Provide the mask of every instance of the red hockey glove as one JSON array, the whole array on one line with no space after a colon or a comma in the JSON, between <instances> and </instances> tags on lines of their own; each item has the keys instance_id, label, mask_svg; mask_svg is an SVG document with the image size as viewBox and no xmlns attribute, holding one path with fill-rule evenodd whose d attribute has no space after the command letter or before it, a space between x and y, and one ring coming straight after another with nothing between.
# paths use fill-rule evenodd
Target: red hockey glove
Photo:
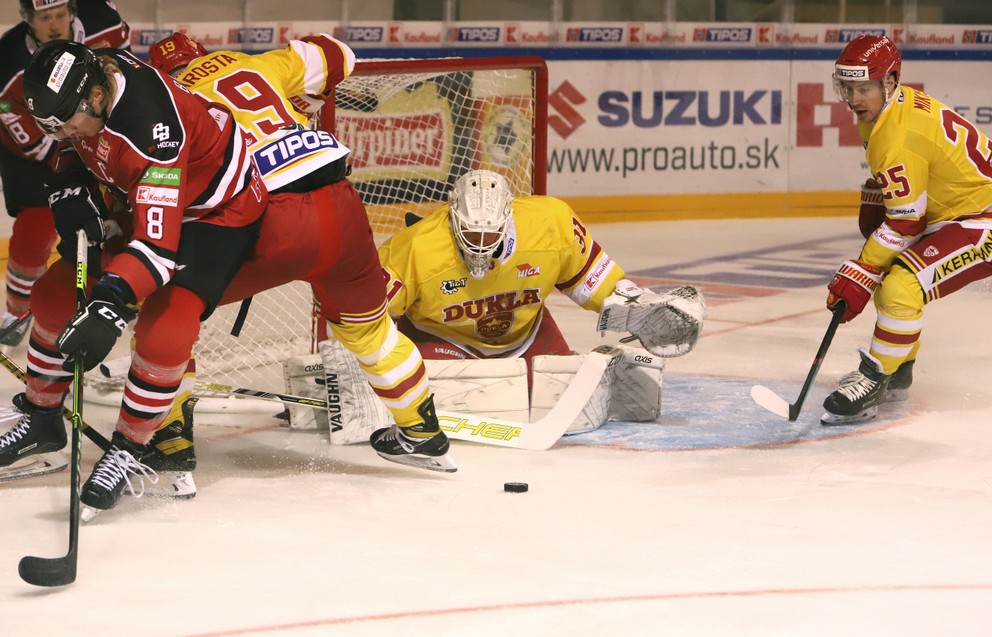
<instances>
[{"instance_id":1,"label":"red hockey glove","mask_svg":"<svg viewBox=\"0 0 992 637\"><path fill-rule=\"evenodd\" d=\"M845 261L839 268L828 286L827 308L833 310L839 301L843 300L846 304L846 310L841 319L841 323L846 323L858 315L865 307L872 294L881 282L882 274L878 268L858 260Z\"/></svg>"},{"instance_id":2,"label":"red hockey glove","mask_svg":"<svg viewBox=\"0 0 992 637\"><path fill-rule=\"evenodd\" d=\"M873 178L869 178L861 188L861 202L859 212L859 229L866 239L885 221L886 209L883 202L883 196L880 186Z\"/></svg>"}]
</instances>

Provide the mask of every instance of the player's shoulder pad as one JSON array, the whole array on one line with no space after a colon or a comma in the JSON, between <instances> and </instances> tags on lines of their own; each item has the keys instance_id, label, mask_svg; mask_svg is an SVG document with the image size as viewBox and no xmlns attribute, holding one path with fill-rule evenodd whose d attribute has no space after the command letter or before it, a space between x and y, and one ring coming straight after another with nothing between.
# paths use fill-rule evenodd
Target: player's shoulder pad
<instances>
[{"instance_id":1,"label":"player's shoulder pad","mask_svg":"<svg viewBox=\"0 0 992 637\"><path fill-rule=\"evenodd\" d=\"M21 22L0 37L0 90L6 92L11 82L22 73L31 57L31 53L27 48L25 40L27 32L27 23Z\"/></svg>"},{"instance_id":2,"label":"player's shoulder pad","mask_svg":"<svg viewBox=\"0 0 992 637\"><path fill-rule=\"evenodd\" d=\"M129 52L117 49L96 50L97 55L108 54L116 60L125 78L125 87L107 121L107 126L127 139L138 152L154 161L169 162L177 159L185 141L185 133L175 100L164 78L152 68L142 63Z\"/></svg>"}]
</instances>

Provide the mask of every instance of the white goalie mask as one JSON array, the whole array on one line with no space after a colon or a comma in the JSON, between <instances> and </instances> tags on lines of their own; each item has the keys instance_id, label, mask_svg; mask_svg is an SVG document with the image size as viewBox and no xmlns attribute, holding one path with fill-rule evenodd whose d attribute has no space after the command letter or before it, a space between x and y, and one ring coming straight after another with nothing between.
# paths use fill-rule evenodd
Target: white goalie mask
<instances>
[{"instance_id":1,"label":"white goalie mask","mask_svg":"<svg viewBox=\"0 0 992 637\"><path fill-rule=\"evenodd\" d=\"M483 279L489 269L492 257L505 238L512 209L513 197L506 179L496 172L485 170L473 170L458 178L450 195L450 222L458 248L472 278Z\"/></svg>"}]
</instances>

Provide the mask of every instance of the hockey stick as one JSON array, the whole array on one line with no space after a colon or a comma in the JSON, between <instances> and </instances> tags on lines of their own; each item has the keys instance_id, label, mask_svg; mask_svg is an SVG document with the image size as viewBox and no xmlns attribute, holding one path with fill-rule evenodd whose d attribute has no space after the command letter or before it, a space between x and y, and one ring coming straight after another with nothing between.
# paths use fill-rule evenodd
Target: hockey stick
<instances>
[{"instance_id":1,"label":"hockey stick","mask_svg":"<svg viewBox=\"0 0 992 637\"><path fill-rule=\"evenodd\" d=\"M26 582L33 585L50 587L67 585L75 581L77 569L79 524L80 520L80 479L83 375L84 371L82 355L77 355L75 360L72 387L72 437L69 522L69 546L66 556L55 558L45 558L33 556L23 556L18 565L19 576ZM77 236L76 273L76 299L77 311L82 311L86 304L87 258L88 239L85 230L79 229Z\"/></svg>"},{"instance_id":2,"label":"hockey stick","mask_svg":"<svg viewBox=\"0 0 992 637\"><path fill-rule=\"evenodd\" d=\"M582 412L608 367L617 363L622 358L622 354L611 356L593 353L587 356L566 390L550 411L537 422L523 423L471 414L439 411L437 415L443 429L453 439L498 446L535 450L545 450L553 446ZM255 398L288 404L303 405L318 409L327 409L327 401L300 396L269 392L196 381L195 388L203 392L227 394L242 398ZM101 372L110 377L110 369L105 365L101 365Z\"/></svg>"},{"instance_id":3,"label":"hockey stick","mask_svg":"<svg viewBox=\"0 0 992 637\"><path fill-rule=\"evenodd\" d=\"M833 308L833 315L822 340L804 384L795 403L790 404L766 387L761 385L754 385L751 390L751 397L761 407L792 422L798 418L803 404L824 359L837 328L846 309L845 301L841 301Z\"/></svg>"}]
</instances>

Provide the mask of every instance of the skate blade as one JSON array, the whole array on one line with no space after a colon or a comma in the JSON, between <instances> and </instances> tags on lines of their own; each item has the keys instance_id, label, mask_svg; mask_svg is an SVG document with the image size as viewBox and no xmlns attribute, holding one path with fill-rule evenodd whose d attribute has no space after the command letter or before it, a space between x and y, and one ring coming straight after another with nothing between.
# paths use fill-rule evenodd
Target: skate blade
<instances>
[{"instance_id":1,"label":"skate blade","mask_svg":"<svg viewBox=\"0 0 992 637\"><path fill-rule=\"evenodd\" d=\"M182 500L191 499L196 496L196 486L190 471L159 471L157 483L146 483L142 497L178 499ZM130 490L125 489L124 495L132 495Z\"/></svg>"},{"instance_id":2,"label":"skate blade","mask_svg":"<svg viewBox=\"0 0 992 637\"><path fill-rule=\"evenodd\" d=\"M88 523L98 516L103 510L94 508L84 504L81 504L79 509L81 522Z\"/></svg>"},{"instance_id":3,"label":"skate blade","mask_svg":"<svg viewBox=\"0 0 992 637\"><path fill-rule=\"evenodd\" d=\"M821 418L821 425L826 426L845 426L862 424L876 418L878 410L877 406L866 409L858 414L846 415L839 415L825 412Z\"/></svg>"},{"instance_id":4,"label":"skate blade","mask_svg":"<svg viewBox=\"0 0 992 637\"><path fill-rule=\"evenodd\" d=\"M68 467L68 461L62 452L52 452L36 455L17 462L7 467L0 469L0 482L3 482L44 475L61 471Z\"/></svg>"},{"instance_id":5,"label":"skate blade","mask_svg":"<svg viewBox=\"0 0 992 637\"><path fill-rule=\"evenodd\" d=\"M453 473L457 471L457 466L451 458L446 454L436 457L428 456L421 454L391 455L377 452L379 456L389 461L408 466L446 473Z\"/></svg>"}]
</instances>

